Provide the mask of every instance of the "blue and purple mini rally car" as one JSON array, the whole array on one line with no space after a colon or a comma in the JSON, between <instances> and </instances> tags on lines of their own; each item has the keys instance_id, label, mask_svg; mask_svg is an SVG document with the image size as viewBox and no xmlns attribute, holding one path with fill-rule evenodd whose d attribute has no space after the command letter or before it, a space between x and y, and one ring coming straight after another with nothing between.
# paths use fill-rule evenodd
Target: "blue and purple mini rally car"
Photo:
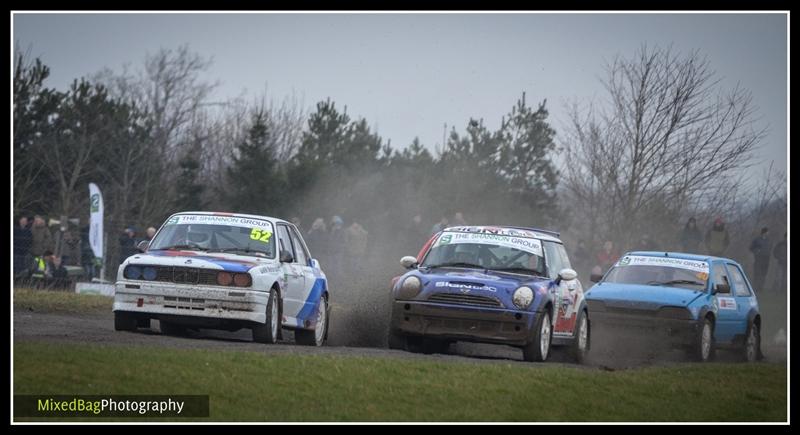
<instances>
[{"instance_id":1,"label":"blue and purple mini rally car","mask_svg":"<svg viewBox=\"0 0 800 435\"><path fill-rule=\"evenodd\" d=\"M760 339L761 317L756 296L741 266L731 259L671 252L628 252L602 277L593 274L592 281L598 282L586 292L586 298L596 332L607 331L621 332L634 330L645 335L653 344L685 347L697 361L707 361L712 358L717 347L733 349L740 352L742 359L751 362L761 358Z\"/></svg>"},{"instance_id":2,"label":"blue and purple mini rally car","mask_svg":"<svg viewBox=\"0 0 800 435\"><path fill-rule=\"evenodd\" d=\"M422 249L417 257L403 257L401 264L411 270L394 279L392 289L392 313L388 340L390 348L430 353L443 351L456 340L510 345L522 348L525 361L544 361L549 357L551 346L570 346L576 361L582 361L589 347L589 316L584 302L582 286L570 264L566 251L557 233L530 228L512 227L461 226L447 228L435 234Z\"/></svg>"}]
</instances>

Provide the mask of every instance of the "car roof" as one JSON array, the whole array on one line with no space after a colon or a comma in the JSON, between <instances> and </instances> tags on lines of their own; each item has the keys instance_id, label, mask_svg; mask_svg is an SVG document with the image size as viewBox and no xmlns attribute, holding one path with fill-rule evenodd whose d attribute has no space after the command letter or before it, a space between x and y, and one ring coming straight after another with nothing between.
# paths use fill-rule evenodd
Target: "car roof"
<instances>
[{"instance_id":1,"label":"car roof","mask_svg":"<svg viewBox=\"0 0 800 435\"><path fill-rule=\"evenodd\" d=\"M510 226L457 226L443 229L442 231L455 232L466 232L470 233L482 232L482 230L490 229L494 231L499 230L507 230L516 231L517 234L512 235L516 237L529 238L533 238L545 241L553 241L559 243L563 243L558 237L558 232L533 228L528 227Z\"/></svg>"},{"instance_id":2,"label":"car roof","mask_svg":"<svg viewBox=\"0 0 800 435\"><path fill-rule=\"evenodd\" d=\"M740 264L734 260L728 258L705 255L666 251L631 251L622 256L630 255L634 255L658 257L666 257L689 260L710 262L715 261L723 261Z\"/></svg>"},{"instance_id":3,"label":"car roof","mask_svg":"<svg viewBox=\"0 0 800 435\"><path fill-rule=\"evenodd\" d=\"M181 211L183 212L174 213L173 215L191 214L202 215L224 216L235 217L252 218L272 221L273 222L286 223L292 225L291 223L279 218L270 217L270 216L247 214L242 213L220 212L194 211Z\"/></svg>"}]
</instances>

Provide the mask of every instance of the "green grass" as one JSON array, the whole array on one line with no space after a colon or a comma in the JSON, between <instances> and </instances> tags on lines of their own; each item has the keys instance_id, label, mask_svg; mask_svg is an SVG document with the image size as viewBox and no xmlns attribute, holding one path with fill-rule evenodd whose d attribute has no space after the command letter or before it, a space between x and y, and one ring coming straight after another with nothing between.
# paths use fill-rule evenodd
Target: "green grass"
<instances>
[{"instance_id":1,"label":"green grass","mask_svg":"<svg viewBox=\"0 0 800 435\"><path fill-rule=\"evenodd\" d=\"M56 344L29 342L14 344L14 394L209 394L212 421L786 421L787 366L774 364L690 364L611 372L546 364L493 364L406 359L319 355L267 355L255 352Z\"/></svg>"},{"instance_id":2,"label":"green grass","mask_svg":"<svg viewBox=\"0 0 800 435\"><path fill-rule=\"evenodd\" d=\"M28 310L39 312L55 312L74 313L109 312L112 310L113 298L101 295L85 294L79 294L67 291L61 291L41 290L25 288L15 288L13 295L13 304L15 309Z\"/></svg>"}]
</instances>

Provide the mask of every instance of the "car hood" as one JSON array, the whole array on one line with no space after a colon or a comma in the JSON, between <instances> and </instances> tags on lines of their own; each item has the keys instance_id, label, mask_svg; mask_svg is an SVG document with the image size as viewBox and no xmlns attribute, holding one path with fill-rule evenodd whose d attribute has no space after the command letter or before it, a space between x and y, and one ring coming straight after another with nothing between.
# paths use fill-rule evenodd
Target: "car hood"
<instances>
[{"instance_id":1,"label":"car hood","mask_svg":"<svg viewBox=\"0 0 800 435\"><path fill-rule=\"evenodd\" d=\"M232 272L246 272L254 267L274 262L274 260L263 258L244 256L227 253L209 253L194 251L176 251L161 250L157 251L150 251L129 257L126 261L127 264L168 266L193 267L206 269L221 270Z\"/></svg>"},{"instance_id":2,"label":"car hood","mask_svg":"<svg viewBox=\"0 0 800 435\"><path fill-rule=\"evenodd\" d=\"M427 290L436 290L448 292L469 292L473 294L502 294L509 295L520 286L525 285L536 287L546 286L547 279L536 277L490 271L488 272L473 270L447 269L441 268L425 272L420 270L419 274L422 279L423 285Z\"/></svg>"},{"instance_id":3,"label":"car hood","mask_svg":"<svg viewBox=\"0 0 800 435\"><path fill-rule=\"evenodd\" d=\"M628 307L632 306L656 308L662 306L687 306L696 299L704 294L705 292L674 287L641 285L610 283L604 283L593 286L586 294L587 301L603 301L608 306Z\"/></svg>"}]
</instances>

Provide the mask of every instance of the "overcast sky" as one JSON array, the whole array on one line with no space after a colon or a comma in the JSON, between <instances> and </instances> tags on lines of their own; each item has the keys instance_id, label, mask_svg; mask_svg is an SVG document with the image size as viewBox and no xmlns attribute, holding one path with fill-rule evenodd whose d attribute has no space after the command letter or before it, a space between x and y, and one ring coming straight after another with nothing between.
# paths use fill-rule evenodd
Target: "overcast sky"
<instances>
[{"instance_id":1,"label":"overcast sky","mask_svg":"<svg viewBox=\"0 0 800 435\"><path fill-rule=\"evenodd\" d=\"M617 54L630 57L642 44L668 46L684 54L695 48L708 57L712 68L723 78L722 87L730 89L737 83L752 92L764 126L771 128L760 152L765 163L751 173L758 176L771 159L785 168L787 145L787 29L786 14L400 14L14 14L13 39L24 49L29 49L52 69L49 86L64 90L74 78L90 75L107 66L119 72L124 63L138 69L147 53L188 43L191 49L214 60L206 78L222 82L214 98L238 97L244 90L254 95L267 88L270 96L279 100L296 92L310 111L316 102L329 97L340 106L347 105L350 117L362 117L396 148L407 146L416 135L431 149L441 143L444 123L463 131L470 117L481 118L494 129L524 90L530 103L547 99L553 126L560 132L565 124L565 104L574 100L603 99L604 63Z\"/></svg>"}]
</instances>

